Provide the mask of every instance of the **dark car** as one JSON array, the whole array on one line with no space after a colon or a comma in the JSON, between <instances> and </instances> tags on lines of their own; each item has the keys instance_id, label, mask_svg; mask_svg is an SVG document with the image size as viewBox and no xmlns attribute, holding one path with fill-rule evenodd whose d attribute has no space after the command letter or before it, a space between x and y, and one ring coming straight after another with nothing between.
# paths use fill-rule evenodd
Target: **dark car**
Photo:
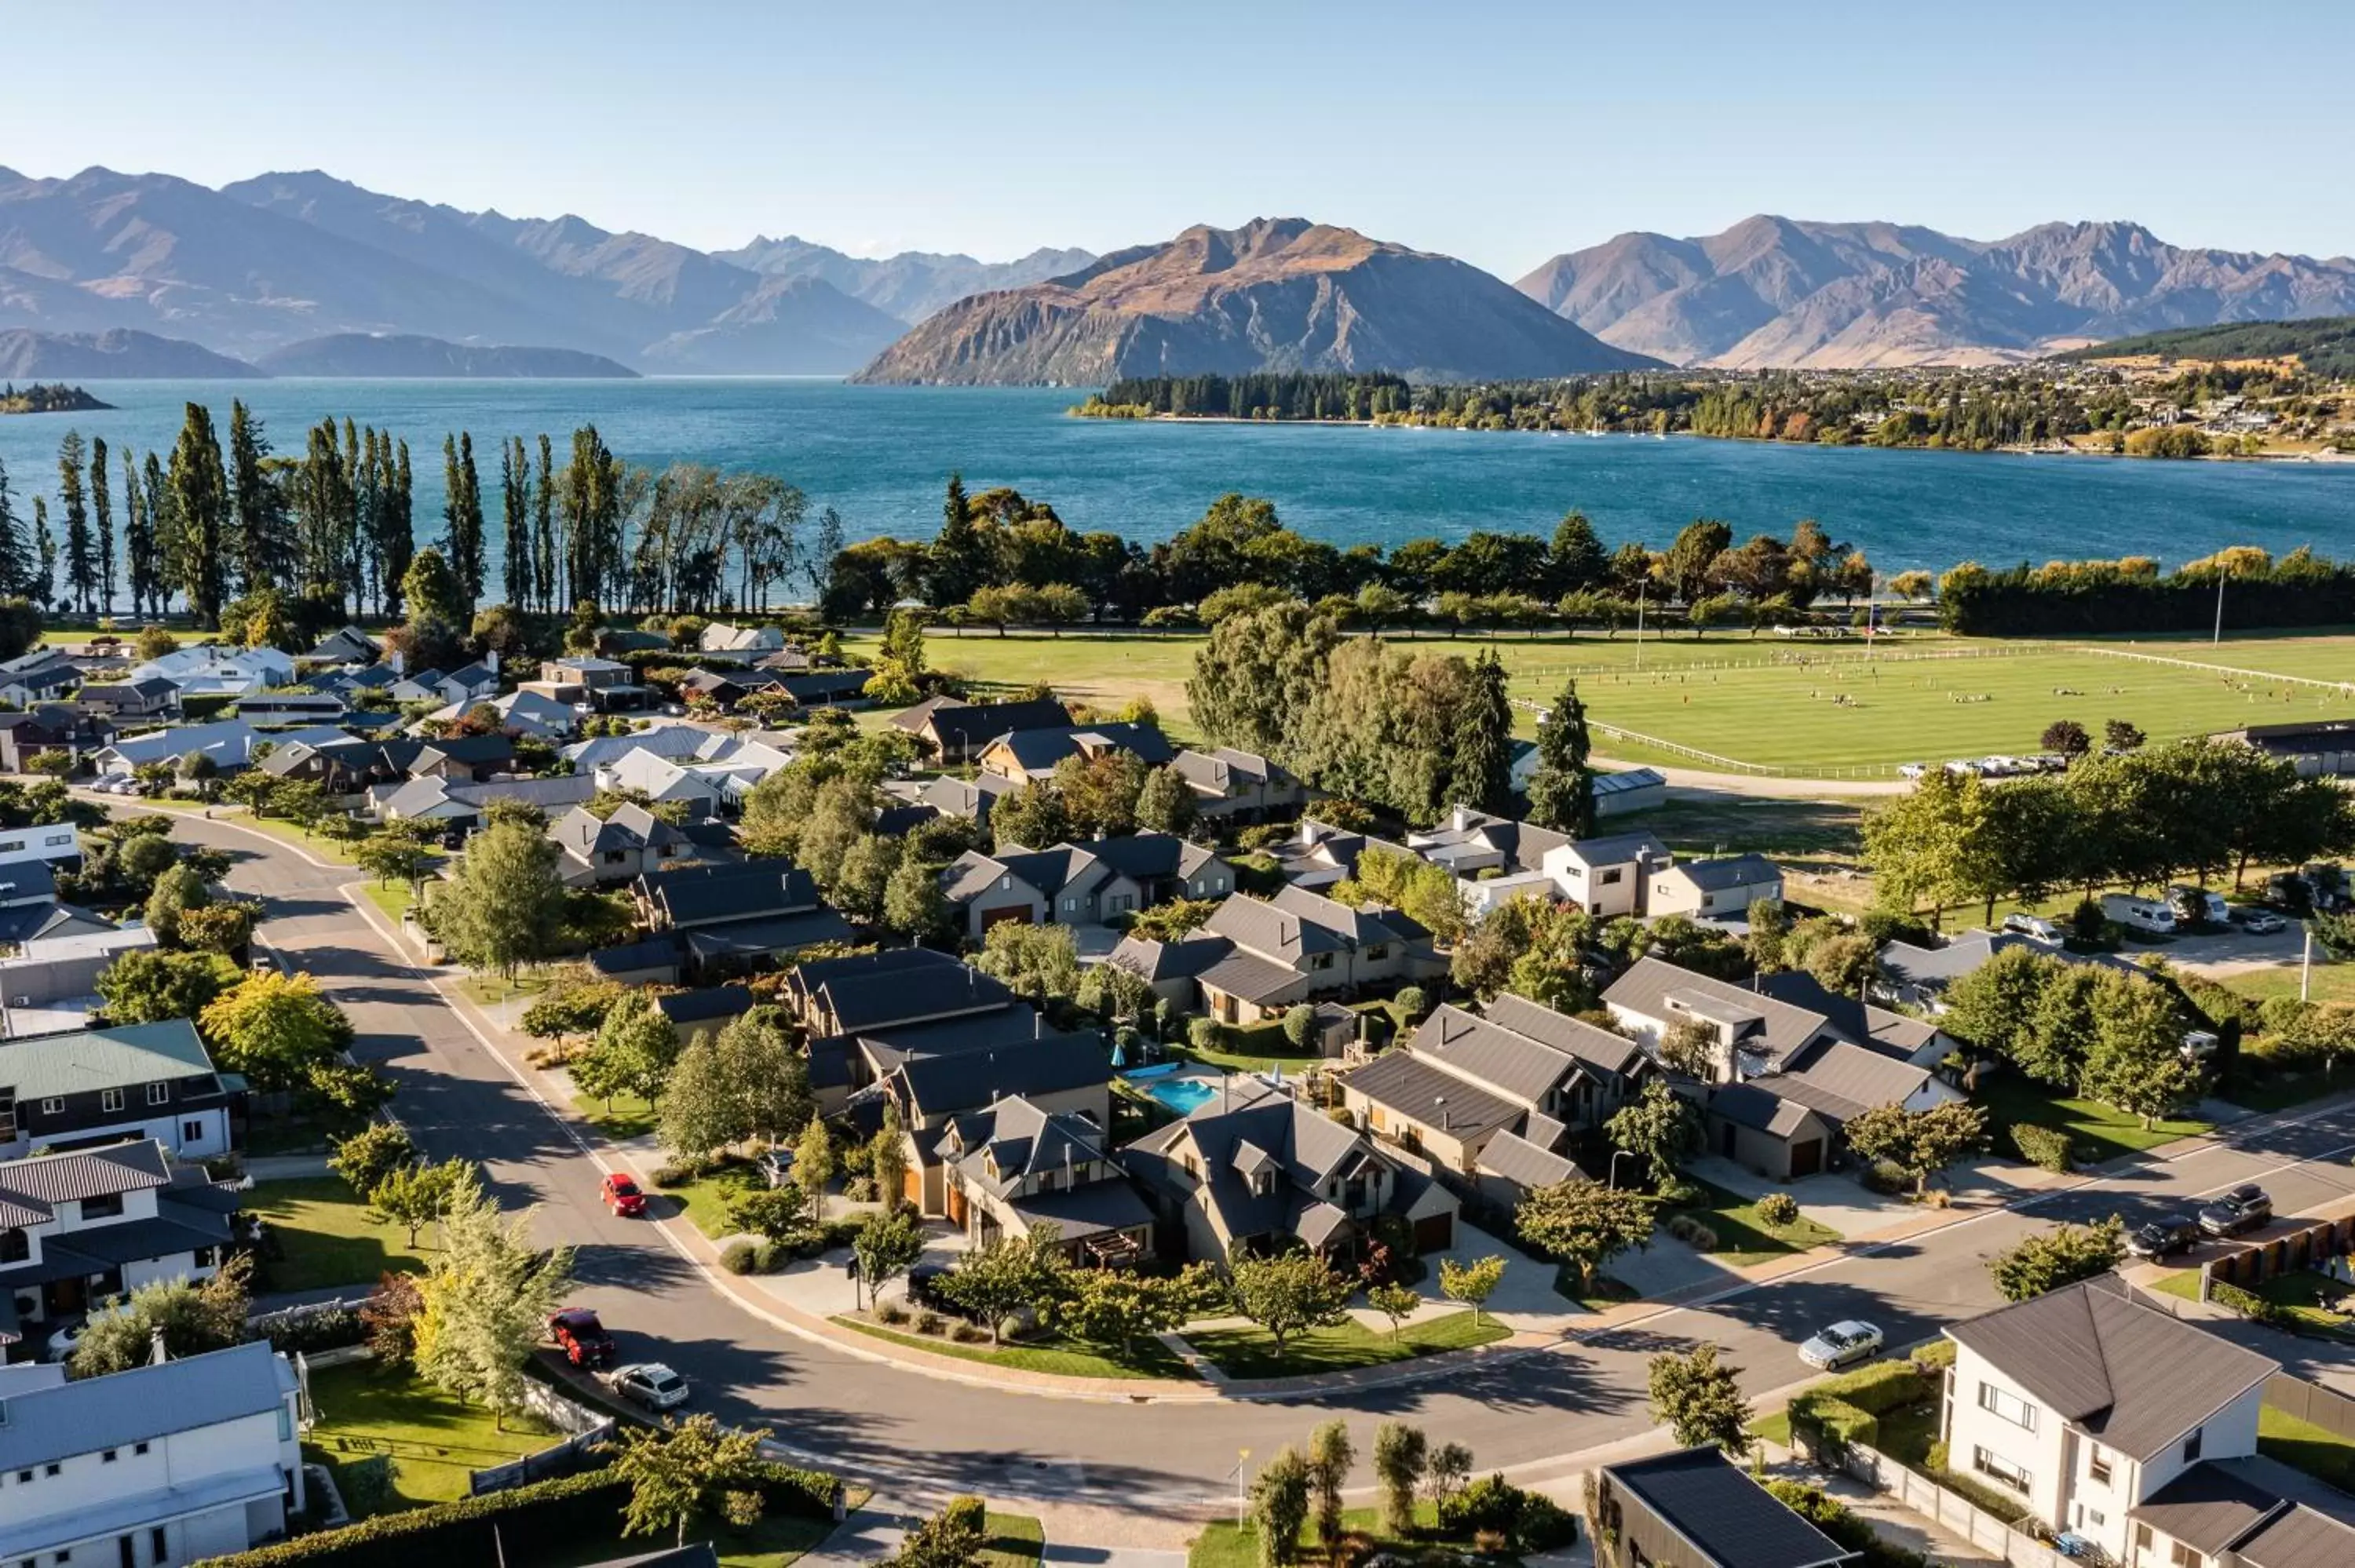
<instances>
[{"instance_id":1,"label":"dark car","mask_svg":"<svg viewBox=\"0 0 2355 1568\"><path fill-rule=\"evenodd\" d=\"M2202 1229L2196 1218L2177 1217L2146 1223L2137 1227L2126 1239L2126 1251L2134 1256L2153 1261L2194 1249L2202 1239Z\"/></svg>"},{"instance_id":2,"label":"dark car","mask_svg":"<svg viewBox=\"0 0 2355 1568\"><path fill-rule=\"evenodd\" d=\"M618 1346L593 1311L583 1308L564 1308L551 1315L549 1323L551 1338L572 1366L587 1369L609 1367L615 1361Z\"/></svg>"},{"instance_id":3,"label":"dark car","mask_svg":"<svg viewBox=\"0 0 2355 1568\"><path fill-rule=\"evenodd\" d=\"M2255 1184L2243 1184L2216 1197L2200 1210L2197 1218L2200 1228L2211 1235L2223 1236L2236 1234L2263 1225L2272 1220L2272 1202L2268 1194Z\"/></svg>"}]
</instances>

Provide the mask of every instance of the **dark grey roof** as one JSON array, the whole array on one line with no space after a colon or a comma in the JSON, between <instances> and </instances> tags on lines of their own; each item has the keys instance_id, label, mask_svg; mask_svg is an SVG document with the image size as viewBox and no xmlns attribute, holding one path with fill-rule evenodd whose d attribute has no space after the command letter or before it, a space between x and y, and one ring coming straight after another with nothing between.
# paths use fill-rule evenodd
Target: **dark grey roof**
<instances>
[{"instance_id":1,"label":"dark grey roof","mask_svg":"<svg viewBox=\"0 0 2355 1568\"><path fill-rule=\"evenodd\" d=\"M1477 1165L1479 1171L1531 1191L1565 1182L1579 1174L1578 1167L1571 1160L1540 1147L1508 1129L1492 1136L1478 1153Z\"/></svg>"},{"instance_id":2,"label":"dark grey roof","mask_svg":"<svg viewBox=\"0 0 2355 1568\"><path fill-rule=\"evenodd\" d=\"M516 754L513 739L504 734L462 736L429 741L423 748L423 754L437 754L451 760L477 766L511 760Z\"/></svg>"},{"instance_id":3,"label":"dark grey roof","mask_svg":"<svg viewBox=\"0 0 2355 1568\"><path fill-rule=\"evenodd\" d=\"M1972 931L1957 934L1943 947L1928 948L1892 939L1881 948L1878 964L1891 980L1934 991L1975 971L1998 952L2021 946L2065 962L2090 963L2121 969L2139 976L2145 973L2139 967L2111 954L2080 954L2015 933Z\"/></svg>"},{"instance_id":4,"label":"dark grey roof","mask_svg":"<svg viewBox=\"0 0 2355 1568\"><path fill-rule=\"evenodd\" d=\"M1220 1091L1181 1121L1170 1124L1121 1150L1122 1162L1142 1180L1168 1191L1191 1193L1195 1181L1174 1168L1170 1150L1188 1140L1199 1150L1204 1173L1200 1186L1233 1237L1296 1234L1305 1216L1321 1203L1326 1181L1368 1167L1395 1171L1393 1209L1401 1208L1422 1188L1408 1181L1410 1171L1380 1155L1361 1135L1301 1101L1254 1079L1231 1075L1221 1079ZM1237 1158L1246 1144L1274 1157L1282 1164L1282 1176L1269 1194L1255 1194L1239 1172Z\"/></svg>"},{"instance_id":5,"label":"dark grey roof","mask_svg":"<svg viewBox=\"0 0 2355 1568\"><path fill-rule=\"evenodd\" d=\"M951 957L921 949L895 949L896 953L925 952L925 961L918 963L901 959L864 969L844 969L821 976L814 982L805 974L801 985L831 1016L838 1033L866 1033L893 1025L1003 1008L1013 1002L1013 994L1000 980Z\"/></svg>"},{"instance_id":6,"label":"dark grey roof","mask_svg":"<svg viewBox=\"0 0 2355 1568\"><path fill-rule=\"evenodd\" d=\"M588 954L588 961L602 973L616 975L677 964L680 954L679 945L670 934L645 940L596 949Z\"/></svg>"},{"instance_id":7,"label":"dark grey roof","mask_svg":"<svg viewBox=\"0 0 2355 1568\"><path fill-rule=\"evenodd\" d=\"M785 858L773 857L737 863L686 867L645 874L634 884L640 896L663 910L671 924L682 928L709 923L769 917L825 907L811 874Z\"/></svg>"},{"instance_id":8,"label":"dark grey roof","mask_svg":"<svg viewBox=\"0 0 2355 1568\"><path fill-rule=\"evenodd\" d=\"M1003 734L1036 729L1068 727L1071 715L1062 704L1052 699L980 705L934 699L917 705L925 711L921 718L902 727L921 729L928 726L945 749L964 751L982 747Z\"/></svg>"},{"instance_id":9,"label":"dark grey roof","mask_svg":"<svg viewBox=\"0 0 2355 1568\"><path fill-rule=\"evenodd\" d=\"M803 705L836 703L858 697L872 676L869 671L862 669L838 669L782 673L775 683L793 696L795 702Z\"/></svg>"},{"instance_id":10,"label":"dark grey roof","mask_svg":"<svg viewBox=\"0 0 2355 1568\"><path fill-rule=\"evenodd\" d=\"M1674 869L1682 873L1699 890L1720 891L1734 887L1781 882L1781 869L1764 857L1754 853L1725 857L1679 862Z\"/></svg>"},{"instance_id":11,"label":"dark grey roof","mask_svg":"<svg viewBox=\"0 0 2355 1568\"><path fill-rule=\"evenodd\" d=\"M1200 971L1197 978L1201 985L1261 1006L1305 991L1308 981L1305 974L1247 951L1231 950Z\"/></svg>"},{"instance_id":12,"label":"dark grey roof","mask_svg":"<svg viewBox=\"0 0 2355 1568\"><path fill-rule=\"evenodd\" d=\"M1124 1176L1116 1173L1109 1178L1051 1192L1038 1193L1009 1199L1010 1206L1028 1223L1050 1222L1059 1226L1060 1240L1069 1241L1108 1231L1118 1231L1150 1224L1154 1218L1152 1211Z\"/></svg>"},{"instance_id":13,"label":"dark grey roof","mask_svg":"<svg viewBox=\"0 0 2355 1568\"><path fill-rule=\"evenodd\" d=\"M887 1075L909 1060L1007 1047L1039 1037L1047 1032L1039 1013L1028 1002L1001 1001L985 1010L924 1022L865 1028L836 1038L853 1041L879 1075Z\"/></svg>"},{"instance_id":14,"label":"dark grey roof","mask_svg":"<svg viewBox=\"0 0 2355 1568\"><path fill-rule=\"evenodd\" d=\"M2275 1515L2236 1544L2235 1554L2243 1568L2344 1568L2355 1560L2355 1528L2334 1515L2297 1503Z\"/></svg>"},{"instance_id":15,"label":"dark grey roof","mask_svg":"<svg viewBox=\"0 0 2355 1568\"><path fill-rule=\"evenodd\" d=\"M1109 1083L1112 1075L1106 1047L1099 1034L1090 1031L1045 1036L999 1048L911 1060L900 1068L898 1075L912 1106L927 1118L983 1106L1008 1096L1053 1094Z\"/></svg>"},{"instance_id":16,"label":"dark grey roof","mask_svg":"<svg viewBox=\"0 0 2355 1568\"><path fill-rule=\"evenodd\" d=\"M1709 1112L1732 1122L1785 1139L1804 1128L1812 1107L1796 1099L1784 1097L1754 1081L1722 1086L1711 1091L1708 1104Z\"/></svg>"},{"instance_id":17,"label":"dark grey roof","mask_svg":"<svg viewBox=\"0 0 2355 1568\"><path fill-rule=\"evenodd\" d=\"M1774 1497L1712 1446L1604 1467L1614 1488L1640 1501L1655 1517L1690 1542L1710 1568L1821 1568L1857 1557Z\"/></svg>"},{"instance_id":18,"label":"dark grey roof","mask_svg":"<svg viewBox=\"0 0 2355 1568\"><path fill-rule=\"evenodd\" d=\"M1651 1020L1669 1022L1688 1013L1709 1017L1755 1018L1763 1022L1763 1031L1742 1044L1744 1050L1779 1058L1809 1041L1828 1022L1822 1015L1729 982L1704 976L1651 957L1640 958L1604 994L1604 1002Z\"/></svg>"},{"instance_id":19,"label":"dark grey roof","mask_svg":"<svg viewBox=\"0 0 2355 1568\"><path fill-rule=\"evenodd\" d=\"M1087 1119L1068 1112L1052 1112L1017 1094L954 1118L940 1149L943 1159L954 1158L968 1181L1003 1197L1031 1174L1107 1160L1100 1131Z\"/></svg>"},{"instance_id":20,"label":"dark grey roof","mask_svg":"<svg viewBox=\"0 0 2355 1568\"><path fill-rule=\"evenodd\" d=\"M849 941L855 934L848 924L837 911L822 907L767 917L757 917L695 927L683 933L688 952L702 959L769 957L823 943Z\"/></svg>"},{"instance_id":21,"label":"dark grey roof","mask_svg":"<svg viewBox=\"0 0 2355 1568\"><path fill-rule=\"evenodd\" d=\"M1626 863L1641 860L1665 862L1670 858L1669 851L1656 835L1646 830L1572 841L1569 846L1572 853L1585 864L1598 866Z\"/></svg>"},{"instance_id":22,"label":"dark grey roof","mask_svg":"<svg viewBox=\"0 0 2355 1568\"><path fill-rule=\"evenodd\" d=\"M2081 1425L2106 1445L2139 1460L2152 1457L2237 1396L2280 1370L2278 1362L2125 1297L2110 1284L2083 1282L1947 1328L1949 1337L1983 1356L2064 1419Z\"/></svg>"},{"instance_id":23,"label":"dark grey roof","mask_svg":"<svg viewBox=\"0 0 2355 1568\"><path fill-rule=\"evenodd\" d=\"M1542 1107L1549 1095L1569 1082L1582 1069L1578 1058L1486 1018L1476 1016L1451 1004L1443 1004L1416 1028L1410 1043L1411 1051L1453 1074L1472 1079L1529 1108Z\"/></svg>"},{"instance_id":24,"label":"dark grey roof","mask_svg":"<svg viewBox=\"0 0 2355 1568\"><path fill-rule=\"evenodd\" d=\"M293 1384L292 1373L265 1342L256 1342L15 1395L5 1400L7 1419L0 1425L0 1471L25 1468L277 1410Z\"/></svg>"},{"instance_id":25,"label":"dark grey roof","mask_svg":"<svg viewBox=\"0 0 2355 1568\"><path fill-rule=\"evenodd\" d=\"M1429 1063L1410 1050L1391 1050L1342 1076L1344 1085L1391 1110L1464 1141L1474 1141L1496 1129L1516 1126L1527 1107L1488 1092Z\"/></svg>"},{"instance_id":26,"label":"dark grey roof","mask_svg":"<svg viewBox=\"0 0 2355 1568\"><path fill-rule=\"evenodd\" d=\"M1824 1039L1806 1048L1783 1072L1765 1078L1765 1086L1786 1097L1796 1098L1843 1123L1878 1106L1904 1103L1933 1080L1927 1070L1843 1041Z\"/></svg>"},{"instance_id":27,"label":"dark grey roof","mask_svg":"<svg viewBox=\"0 0 2355 1568\"><path fill-rule=\"evenodd\" d=\"M1105 960L1151 981L1196 978L1233 950L1232 943L1220 937L1187 937L1175 941L1157 941L1131 936L1123 938Z\"/></svg>"},{"instance_id":28,"label":"dark grey roof","mask_svg":"<svg viewBox=\"0 0 2355 1568\"><path fill-rule=\"evenodd\" d=\"M749 1011L756 1001L749 989L739 984L666 994L654 999L656 1009L675 1025L720 1019L732 1019Z\"/></svg>"},{"instance_id":29,"label":"dark grey roof","mask_svg":"<svg viewBox=\"0 0 2355 1568\"><path fill-rule=\"evenodd\" d=\"M1887 1055L1906 1057L1935 1038L1939 1032L1935 1022L1891 1012L1830 991L1806 971L1793 969L1758 978L1757 988L1771 998L1825 1015L1833 1028L1857 1044Z\"/></svg>"},{"instance_id":30,"label":"dark grey roof","mask_svg":"<svg viewBox=\"0 0 2355 1568\"><path fill-rule=\"evenodd\" d=\"M1140 723L1113 723L1044 728L1025 728L999 736L1025 772L1050 768L1065 757L1095 752L1110 747L1129 751L1149 765L1165 764L1172 760L1176 753L1156 726Z\"/></svg>"},{"instance_id":31,"label":"dark grey roof","mask_svg":"<svg viewBox=\"0 0 2355 1568\"><path fill-rule=\"evenodd\" d=\"M1488 1022L1580 1059L1588 1065L1623 1075L1636 1073L1647 1060L1636 1042L1508 991L1482 1005L1482 1014Z\"/></svg>"},{"instance_id":32,"label":"dark grey roof","mask_svg":"<svg viewBox=\"0 0 2355 1568\"><path fill-rule=\"evenodd\" d=\"M2334 1568L2355 1563L2355 1499L2285 1464L2260 1456L2204 1461L2191 1467L2129 1511L2129 1517L2212 1557L2275 1515L2300 1504L2334 1524L2339 1554L2325 1561ZM2286 1543L2287 1536L2276 1541L2276 1549Z\"/></svg>"}]
</instances>

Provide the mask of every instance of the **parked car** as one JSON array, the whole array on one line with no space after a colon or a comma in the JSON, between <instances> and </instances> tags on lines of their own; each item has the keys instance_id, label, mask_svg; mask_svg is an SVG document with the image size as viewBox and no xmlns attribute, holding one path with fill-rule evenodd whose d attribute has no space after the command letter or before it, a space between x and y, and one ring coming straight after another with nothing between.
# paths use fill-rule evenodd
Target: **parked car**
<instances>
[{"instance_id":1,"label":"parked car","mask_svg":"<svg viewBox=\"0 0 2355 1568\"><path fill-rule=\"evenodd\" d=\"M2221 894L2184 885L2173 885L2167 889L2166 901L2179 921L2193 925L2211 923L2222 926L2230 918L2229 907Z\"/></svg>"},{"instance_id":2,"label":"parked car","mask_svg":"<svg viewBox=\"0 0 2355 1568\"><path fill-rule=\"evenodd\" d=\"M549 1321L550 1336L571 1366L591 1369L611 1366L617 1358L618 1347L612 1335L604 1330L596 1313L590 1309L567 1308L552 1314Z\"/></svg>"},{"instance_id":3,"label":"parked car","mask_svg":"<svg viewBox=\"0 0 2355 1568\"><path fill-rule=\"evenodd\" d=\"M1799 1357L1805 1364L1827 1370L1837 1370L1870 1359L1880 1352L1885 1342L1881 1329L1862 1320L1845 1320L1833 1325L1806 1341L1800 1349Z\"/></svg>"},{"instance_id":4,"label":"parked car","mask_svg":"<svg viewBox=\"0 0 2355 1568\"><path fill-rule=\"evenodd\" d=\"M601 1185L602 1199L611 1212L621 1217L643 1217L646 1212L645 1195L634 1178L624 1172L613 1172L605 1176Z\"/></svg>"},{"instance_id":5,"label":"parked car","mask_svg":"<svg viewBox=\"0 0 2355 1568\"><path fill-rule=\"evenodd\" d=\"M648 1362L623 1366L611 1374L607 1383L616 1394L652 1412L671 1409L688 1402L690 1387L682 1376L663 1363Z\"/></svg>"},{"instance_id":6,"label":"parked car","mask_svg":"<svg viewBox=\"0 0 2355 1568\"><path fill-rule=\"evenodd\" d=\"M2202 1240L2203 1233L2196 1216L2179 1216L2173 1218L2148 1222L2135 1228L2126 1238L2126 1245L2129 1255L2138 1258L2156 1260L2191 1250Z\"/></svg>"},{"instance_id":7,"label":"parked car","mask_svg":"<svg viewBox=\"0 0 2355 1568\"><path fill-rule=\"evenodd\" d=\"M2197 1218L2200 1228L2210 1235L2229 1236L2259 1227L2271 1221L2273 1210L2270 1195L2254 1184L2242 1184L2211 1201L2199 1211Z\"/></svg>"},{"instance_id":8,"label":"parked car","mask_svg":"<svg viewBox=\"0 0 2355 1568\"><path fill-rule=\"evenodd\" d=\"M2059 946L2065 938L2061 926L2051 920L2020 912L2014 912L2004 916L2000 928L2004 932L2024 936L2037 941Z\"/></svg>"},{"instance_id":9,"label":"parked car","mask_svg":"<svg viewBox=\"0 0 2355 1568\"><path fill-rule=\"evenodd\" d=\"M2178 925L2175 914L2164 902L2120 894L2104 895L2099 904L2105 917L2130 930L2146 935L2174 935Z\"/></svg>"},{"instance_id":10,"label":"parked car","mask_svg":"<svg viewBox=\"0 0 2355 1568\"><path fill-rule=\"evenodd\" d=\"M2286 923L2283 916L2265 909L2251 906L2236 906L2232 913L2232 921L2251 934L2264 935L2278 933L2286 928Z\"/></svg>"},{"instance_id":11,"label":"parked car","mask_svg":"<svg viewBox=\"0 0 2355 1568\"><path fill-rule=\"evenodd\" d=\"M47 1342L47 1354L51 1362L64 1362L70 1359L78 1348L84 1331L85 1323L76 1322L61 1327L50 1335Z\"/></svg>"}]
</instances>

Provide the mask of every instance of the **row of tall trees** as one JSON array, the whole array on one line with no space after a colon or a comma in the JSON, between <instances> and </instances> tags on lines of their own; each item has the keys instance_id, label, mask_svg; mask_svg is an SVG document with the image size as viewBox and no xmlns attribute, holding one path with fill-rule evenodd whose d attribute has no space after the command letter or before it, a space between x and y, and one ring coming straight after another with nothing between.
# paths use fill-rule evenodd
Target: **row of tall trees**
<instances>
[{"instance_id":1,"label":"row of tall trees","mask_svg":"<svg viewBox=\"0 0 2355 1568\"><path fill-rule=\"evenodd\" d=\"M1996 570L1967 561L1945 573L1939 583L1939 609L1946 629L1968 635L2048 635L2141 630L2206 630L2221 623L2236 628L2339 625L2355 620L2355 565L2328 559L2303 546L2277 559L2255 546L2233 546L2163 574L2153 557L2056 562Z\"/></svg>"}]
</instances>

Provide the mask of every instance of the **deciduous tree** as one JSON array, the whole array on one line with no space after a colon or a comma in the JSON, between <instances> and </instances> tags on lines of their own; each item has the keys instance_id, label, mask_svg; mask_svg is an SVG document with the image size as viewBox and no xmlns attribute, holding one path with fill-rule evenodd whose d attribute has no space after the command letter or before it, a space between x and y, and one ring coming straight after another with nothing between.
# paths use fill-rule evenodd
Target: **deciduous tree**
<instances>
[{"instance_id":1,"label":"deciduous tree","mask_svg":"<svg viewBox=\"0 0 2355 1568\"><path fill-rule=\"evenodd\" d=\"M1653 1418L1668 1425L1678 1446L1715 1446L1736 1457L1747 1454L1753 1439L1747 1430L1752 1412L1738 1383L1741 1369L1720 1361L1718 1346L1705 1342L1688 1355L1664 1351L1649 1358L1649 1393Z\"/></svg>"},{"instance_id":2,"label":"deciduous tree","mask_svg":"<svg viewBox=\"0 0 2355 1568\"><path fill-rule=\"evenodd\" d=\"M762 1504L758 1481L764 1465L761 1446L767 1436L765 1429L740 1430L724 1427L709 1414L698 1414L655 1429L630 1427L621 1433L612 1468L630 1483L631 1492L623 1511L623 1536L673 1531L676 1544L683 1548L688 1524L718 1499L730 1523L743 1527L758 1518Z\"/></svg>"},{"instance_id":3,"label":"deciduous tree","mask_svg":"<svg viewBox=\"0 0 2355 1568\"><path fill-rule=\"evenodd\" d=\"M1277 1357L1280 1361L1291 1338L1301 1331L1341 1322L1355 1284L1332 1269L1321 1255L1309 1251L1296 1251L1263 1258L1241 1257L1231 1263L1229 1287L1233 1310L1263 1329L1274 1341Z\"/></svg>"}]
</instances>

